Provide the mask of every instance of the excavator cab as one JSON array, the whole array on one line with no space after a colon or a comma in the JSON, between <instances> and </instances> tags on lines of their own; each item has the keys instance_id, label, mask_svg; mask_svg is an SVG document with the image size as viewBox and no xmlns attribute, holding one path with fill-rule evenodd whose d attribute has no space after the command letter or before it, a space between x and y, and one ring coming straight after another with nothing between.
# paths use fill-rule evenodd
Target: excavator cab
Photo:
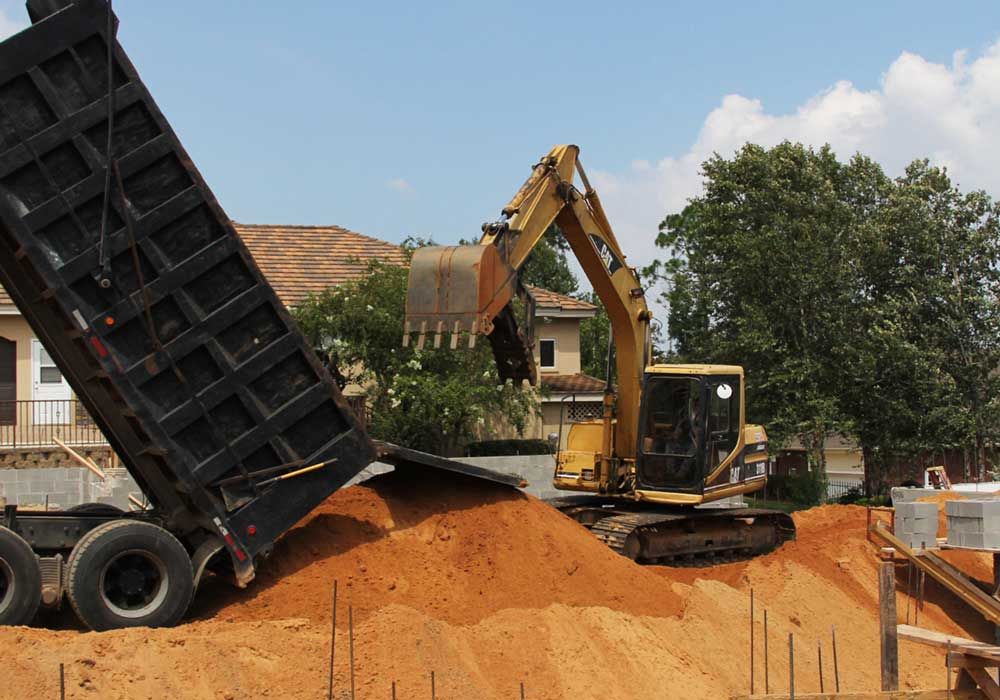
<instances>
[{"instance_id":1,"label":"excavator cab","mask_svg":"<svg viewBox=\"0 0 1000 700\"><path fill-rule=\"evenodd\" d=\"M701 493L705 487L706 479L720 468L735 461L742 437L742 383L740 374L671 373L675 368L663 367L646 374L640 420L642 429L637 457L637 482L640 489Z\"/></svg>"}]
</instances>

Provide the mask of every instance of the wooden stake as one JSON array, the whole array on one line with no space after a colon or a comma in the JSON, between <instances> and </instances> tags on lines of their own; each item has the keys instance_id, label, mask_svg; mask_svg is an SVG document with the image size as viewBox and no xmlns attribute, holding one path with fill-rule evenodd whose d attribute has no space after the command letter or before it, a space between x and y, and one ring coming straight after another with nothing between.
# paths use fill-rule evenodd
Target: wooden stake
<instances>
[{"instance_id":1,"label":"wooden stake","mask_svg":"<svg viewBox=\"0 0 1000 700\"><path fill-rule=\"evenodd\" d=\"M755 686L754 667L755 663L754 644L754 592L752 586L750 589L750 693L752 696L755 692Z\"/></svg>"},{"instance_id":2,"label":"wooden stake","mask_svg":"<svg viewBox=\"0 0 1000 700\"><path fill-rule=\"evenodd\" d=\"M769 694L769 667L768 644L768 613L767 609L764 609L763 634L764 650L765 694Z\"/></svg>"},{"instance_id":3,"label":"wooden stake","mask_svg":"<svg viewBox=\"0 0 1000 700\"><path fill-rule=\"evenodd\" d=\"M328 687L328 700L333 700L334 678L335 642L336 634L337 604L337 581L335 580L333 585L332 604L332 613L331 636Z\"/></svg>"},{"instance_id":4,"label":"wooden stake","mask_svg":"<svg viewBox=\"0 0 1000 700\"><path fill-rule=\"evenodd\" d=\"M821 641L818 641L817 645L818 661L819 682L820 688L820 693L825 693L823 671L822 650Z\"/></svg>"},{"instance_id":5,"label":"wooden stake","mask_svg":"<svg viewBox=\"0 0 1000 700\"><path fill-rule=\"evenodd\" d=\"M790 632L788 637L789 659L789 700L794 700L795 695L794 672L794 642L793 633Z\"/></svg>"},{"instance_id":6,"label":"wooden stake","mask_svg":"<svg viewBox=\"0 0 1000 700\"><path fill-rule=\"evenodd\" d=\"M350 692L351 700L355 700L355 679L354 656L354 645L353 622L353 607L349 605L349 648L350 670Z\"/></svg>"},{"instance_id":7,"label":"wooden stake","mask_svg":"<svg viewBox=\"0 0 1000 700\"><path fill-rule=\"evenodd\" d=\"M835 690L838 694L840 692L839 673L836 638L835 626L831 626L831 630L832 642L833 662L835 682Z\"/></svg>"},{"instance_id":8,"label":"wooden stake","mask_svg":"<svg viewBox=\"0 0 1000 700\"><path fill-rule=\"evenodd\" d=\"M881 657L881 691L897 691L899 687L898 644L896 627L898 623L896 612L894 563L890 561L880 561L879 566L879 599L880 621Z\"/></svg>"}]
</instances>

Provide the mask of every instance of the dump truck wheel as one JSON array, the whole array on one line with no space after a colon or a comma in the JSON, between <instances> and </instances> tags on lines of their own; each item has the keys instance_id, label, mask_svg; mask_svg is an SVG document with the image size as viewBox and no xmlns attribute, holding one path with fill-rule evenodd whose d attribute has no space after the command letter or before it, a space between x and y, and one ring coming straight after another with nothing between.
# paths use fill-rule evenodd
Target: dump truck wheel
<instances>
[{"instance_id":1,"label":"dump truck wheel","mask_svg":"<svg viewBox=\"0 0 1000 700\"><path fill-rule=\"evenodd\" d=\"M71 506L66 512L94 515L101 515L114 517L124 515L125 511L113 505L109 504L92 502Z\"/></svg>"},{"instance_id":2,"label":"dump truck wheel","mask_svg":"<svg viewBox=\"0 0 1000 700\"><path fill-rule=\"evenodd\" d=\"M146 521L117 520L102 525L86 534L78 543L71 554L66 576L66 590L72 606L83 623L95 631L137 626L162 627L177 624L186 612L194 593L194 583L191 559L184 547L171 533Z\"/></svg>"},{"instance_id":3,"label":"dump truck wheel","mask_svg":"<svg viewBox=\"0 0 1000 700\"><path fill-rule=\"evenodd\" d=\"M27 625L34 617L40 605L42 591L41 572L37 557L27 542L17 534L7 528L0 526L0 625Z\"/></svg>"}]
</instances>

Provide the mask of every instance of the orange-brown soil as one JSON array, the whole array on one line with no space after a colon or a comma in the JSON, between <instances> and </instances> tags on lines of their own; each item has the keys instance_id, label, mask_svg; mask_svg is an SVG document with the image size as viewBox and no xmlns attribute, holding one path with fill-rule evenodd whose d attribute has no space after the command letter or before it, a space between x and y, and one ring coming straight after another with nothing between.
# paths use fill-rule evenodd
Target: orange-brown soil
<instances>
[{"instance_id":1,"label":"orange-brown soil","mask_svg":"<svg viewBox=\"0 0 1000 700\"><path fill-rule=\"evenodd\" d=\"M66 664L68 698L325 698L329 652L332 584L338 580L336 698L349 697L348 605L353 613L357 698L389 698L393 679L400 697L430 697L430 672L435 671L437 698L515 698L523 680L528 698L722 698L749 691L750 589L755 598L756 690L763 690L763 609L768 609L770 689L788 690L788 633L795 634L797 693L818 691L817 645L822 645L826 688L832 685L831 627L836 627L841 688L846 691L876 690L879 684L876 548L865 540L866 510L849 506L825 506L797 514L798 540L754 561L697 569L642 567L610 552L584 529L537 500L506 489L461 478L394 474L337 493L282 540L249 589L238 592L212 581L200 591L189 622L175 629L138 629L100 633L34 628L0 628L4 658L0 698L57 697L58 663ZM919 625L987 640L993 632L971 611L929 580ZM903 641L900 647L902 688L927 688L943 686L941 654ZM947 556L980 580L990 578L991 561L983 555L964 552ZM900 620L916 613L906 594L907 569L898 568Z\"/></svg>"}]
</instances>

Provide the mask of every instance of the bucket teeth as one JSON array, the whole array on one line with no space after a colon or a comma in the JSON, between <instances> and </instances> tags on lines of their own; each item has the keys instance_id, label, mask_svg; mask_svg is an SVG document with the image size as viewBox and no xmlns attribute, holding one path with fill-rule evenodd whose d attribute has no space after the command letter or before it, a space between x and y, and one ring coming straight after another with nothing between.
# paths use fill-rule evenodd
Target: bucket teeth
<instances>
[{"instance_id":1,"label":"bucket teeth","mask_svg":"<svg viewBox=\"0 0 1000 700\"><path fill-rule=\"evenodd\" d=\"M450 346L450 350L456 350L458 346L459 339L461 331L461 321L455 321L454 326L451 333Z\"/></svg>"},{"instance_id":2,"label":"bucket teeth","mask_svg":"<svg viewBox=\"0 0 1000 700\"><path fill-rule=\"evenodd\" d=\"M404 321L404 332L402 342L402 347L406 348L410 346L409 345L411 340L410 336L411 330L411 326L409 321Z\"/></svg>"},{"instance_id":3,"label":"bucket teeth","mask_svg":"<svg viewBox=\"0 0 1000 700\"><path fill-rule=\"evenodd\" d=\"M438 321L435 332L434 336L433 347L436 349L440 348L442 339L442 334L444 325L444 321Z\"/></svg>"}]
</instances>

